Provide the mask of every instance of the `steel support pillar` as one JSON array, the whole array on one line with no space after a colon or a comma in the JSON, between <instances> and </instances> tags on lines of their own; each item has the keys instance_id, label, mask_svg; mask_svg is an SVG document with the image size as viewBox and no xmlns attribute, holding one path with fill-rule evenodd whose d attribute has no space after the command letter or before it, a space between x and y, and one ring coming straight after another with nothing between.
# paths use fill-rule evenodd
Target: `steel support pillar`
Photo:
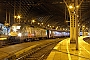
<instances>
[{"instance_id":1,"label":"steel support pillar","mask_svg":"<svg viewBox=\"0 0 90 60\"><path fill-rule=\"evenodd\" d=\"M78 35L80 38L80 27L78 27Z\"/></svg>"},{"instance_id":2,"label":"steel support pillar","mask_svg":"<svg viewBox=\"0 0 90 60\"><path fill-rule=\"evenodd\" d=\"M77 8L78 4L78 0L70 0L70 2L67 0L63 1L65 2L68 8L69 13L70 17L70 43L75 43L76 45L76 50L78 50L78 6Z\"/></svg>"},{"instance_id":3,"label":"steel support pillar","mask_svg":"<svg viewBox=\"0 0 90 60\"><path fill-rule=\"evenodd\" d=\"M78 9L80 9L76 6L78 6L78 0L75 0L75 13L76 11L75 20L75 34L76 46L76 50L78 50Z\"/></svg>"},{"instance_id":4,"label":"steel support pillar","mask_svg":"<svg viewBox=\"0 0 90 60\"><path fill-rule=\"evenodd\" d=\"M85 36L84 31L85 27L83 25L82 27L82 36Z\"/></svg>"}]
</instances>

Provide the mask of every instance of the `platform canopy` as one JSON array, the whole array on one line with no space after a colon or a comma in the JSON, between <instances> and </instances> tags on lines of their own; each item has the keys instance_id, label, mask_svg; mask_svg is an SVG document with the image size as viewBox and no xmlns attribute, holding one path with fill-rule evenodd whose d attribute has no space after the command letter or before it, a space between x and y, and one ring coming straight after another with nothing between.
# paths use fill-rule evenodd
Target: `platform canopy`
<instances>
[{"instance_id":1,"label":"platform canopy","mask_svg":"<svg viewBox=\"0 0 90 60\"><path fill-rule=\"evenodd\" d=\"M7 19L7 23L8 22L10 18L11 26L14 22L14 19L18 19L19 18L14 18L14 16L16 16L20 15L20 21L23 23L27 24L31 24L31 21L34 20L35 20L35 23L32 23L39 26L39 25L45 28L56 28L54 29L59 28L57 29L63 28L61 29L65 28L68 29L70 25L69 21L70 21L68 10L64 2L64 0L0 0L0 21L1 23L5 23L6 17ZM81 1L82 3L79 8L79 16L78 14L79 19L78 24L79 22L80 26L85 25L88 29L90 26L90 15L89 17L90 11L90 0L79 0L79 4ZM67 2L73 3L75 2L69 2L71 1L67 0ZM7 14L7 17L6 16Z\"/></svg>"}]
</instances>

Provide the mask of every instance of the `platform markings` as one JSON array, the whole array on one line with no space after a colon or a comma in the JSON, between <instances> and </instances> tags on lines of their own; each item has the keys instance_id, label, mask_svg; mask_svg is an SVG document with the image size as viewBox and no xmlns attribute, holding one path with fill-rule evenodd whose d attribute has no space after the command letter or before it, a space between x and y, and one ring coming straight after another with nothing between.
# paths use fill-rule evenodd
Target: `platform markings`
<instances>
[{"instance_id":1,"label":"platform markings","mask_svg":"<svg viewBox=\"0 0 90 60\"><path fill-rule=\"evenodd\" d=\"M90 54L90 52L82 44L79 45L87 52ZM81 43L83 42L83 43L85 43L85 44L90 45L90 44L86 43L85 41L83 41L83 39L80 39L80 41L79 42L81 42ZM81 41L82 40L82 42Z\"/></svg>"},{"instance_id":2,"label":"platform markings","mask_svg":"<svg viewBox=\"0 0 90 60\"><path fill-rule=\"evenodd\" d=\"M71 58L68 46L68 39L67 41L67 48L68 56L69 60L71 60Z\"/></svg>"}]
</instances>

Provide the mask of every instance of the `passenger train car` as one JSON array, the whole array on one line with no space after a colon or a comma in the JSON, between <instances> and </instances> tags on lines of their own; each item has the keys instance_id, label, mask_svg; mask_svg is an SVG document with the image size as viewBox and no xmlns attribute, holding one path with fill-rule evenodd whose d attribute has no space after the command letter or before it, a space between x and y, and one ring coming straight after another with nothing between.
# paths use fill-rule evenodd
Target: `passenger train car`
<instances>
[{"instance_id":1,"label":"passenger train car","mask_svg":"<svg viewBox=\"0 0 90 60\"><path fill-rule=\"evenodd\" d=\"M51 39L51 37L56 38L65 37L69 37L70 33L71 32L65 31L60 31L54 30L50 30L50 34L49 32L50 36Z\"/></svg>"},{"instance_id":2,"label":"passenger train car","mask_svg":"<svg viewBox=\"0 0 90 60\"><path fill-rule=\"evenodd\" d=\"M15 40L16 41L15 44L17 41L22 42L27 41L38 40L42 39L47 38L47 34L45 29L43 29L35 27L30 27L29 25L25 24L13 24L10 29L9 38L9 40L13 40L14 41Z\"/></svg>"},{"instance_id":3,"label":"passenger train car","mask_svg":"<svg viewBox=\"0 0 90 60\"><path fill-rule=\"evenodd\" d=\"M69 33L65 32L63 32L52 30L48 30L36 27L31 27L30 25L24 24L13 24L10 28L9 39L8 37L9 43L13 43L11 42L16 43L20 43L21 42L32 41L37 40L51 38L62 37L66 36L64 37L69 36Z\"/></svg>"}]
</instances>

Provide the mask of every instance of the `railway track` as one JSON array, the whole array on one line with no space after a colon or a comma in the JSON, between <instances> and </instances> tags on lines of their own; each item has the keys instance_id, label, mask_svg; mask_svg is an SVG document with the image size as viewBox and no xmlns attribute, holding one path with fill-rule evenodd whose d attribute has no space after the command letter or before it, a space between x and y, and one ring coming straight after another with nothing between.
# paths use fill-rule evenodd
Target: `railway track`
<instances>
[{"instance_id":1,"label":"railway track","mask_svg":"<svg viewBox=\"0 0 90 60\"><path fill-rule=\"evenodd\" d=\"M40 45L34 48L23 54L16 58L15 60L45 60L55 45L59 42L61 41L53 41L53 42L42 44L44 45Z\"/></svg>"}]
</instances>

